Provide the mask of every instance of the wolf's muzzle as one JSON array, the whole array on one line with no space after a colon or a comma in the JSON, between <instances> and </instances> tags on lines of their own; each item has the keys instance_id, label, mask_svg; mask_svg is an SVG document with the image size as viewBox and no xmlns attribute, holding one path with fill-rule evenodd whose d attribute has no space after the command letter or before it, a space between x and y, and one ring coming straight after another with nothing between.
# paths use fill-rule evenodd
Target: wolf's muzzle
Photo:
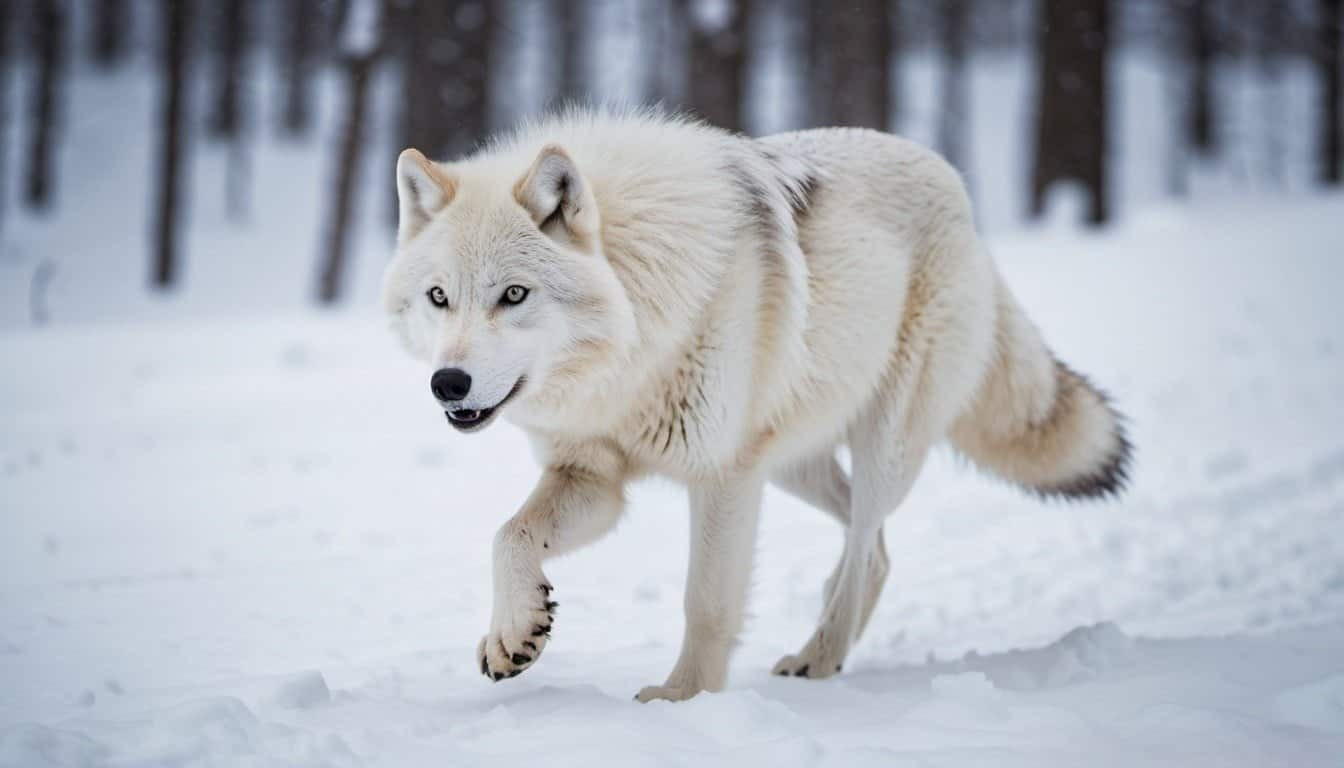
<instances>
[{"instance_id":1,"label":"wolf's muzzle","mask_svg":"<svg viewBox=\"0 0 1344 768\"><path fill-rule=\"evenodd\" d=\"M520 376L506 396L493 406L481 409L453 408L450 403L445 403L445 415L448 423L456 429L463 432L473 432L483 428L489 423L497 412L501 408L521 390L527 378ZM437 389L434 396L439 397Z\"/></svg>"}]
</instances>

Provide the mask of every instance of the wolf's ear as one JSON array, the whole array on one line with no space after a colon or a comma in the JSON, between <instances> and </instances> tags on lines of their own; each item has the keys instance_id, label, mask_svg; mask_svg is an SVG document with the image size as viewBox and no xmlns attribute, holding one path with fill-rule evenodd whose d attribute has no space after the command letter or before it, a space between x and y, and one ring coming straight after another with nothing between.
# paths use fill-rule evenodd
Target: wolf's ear
<instances>
[{"instance_id":1,"label":"wolf's ear","mask_svg":"<svg viewBox=\"0 0 1344 768\"><path fill-rule=\"evenodd\" d=\"M399 216L398 241L404 243L420 231L435 214L451 202L455 192L455 183L447 171L430 160L418 150L411 148L403 151L399 156L397 164L397 187L399 199Z\"/></svg>"},{"instance_id":2,"label":"wolf's ear","mask_svg":"<svg viewBox=\"0 0 1344 768\"><path fill-rule=\"evenodd\" d=\"M563 226L574 239L582 243L597 234L599 217L595 199L570 156L559 145L549 144L542 148L530 169L514 186L514 197L544 232L552 235L552 227Z\"/></svg>"}]
</instances>

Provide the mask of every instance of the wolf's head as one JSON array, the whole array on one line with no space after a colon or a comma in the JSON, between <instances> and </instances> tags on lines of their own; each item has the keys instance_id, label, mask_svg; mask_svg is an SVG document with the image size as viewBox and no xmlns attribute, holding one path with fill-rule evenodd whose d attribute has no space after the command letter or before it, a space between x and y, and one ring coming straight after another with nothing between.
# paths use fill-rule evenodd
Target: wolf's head
<instances>
[{"instance_id":1,"label":"wolf's head","mask_svg":"<svg viewBox=\"0 0 1344 768\"><path fill-rule=\"evenodd\" d=\"M544 403L558 403L596 367L613 366L635 341L634 313L618 278L603 255L600 214L594 194L570 156L556 144L542 147L529 166L506 155L486 155L451 165L436 164L414 149L405 150L398 159L399 226L397 251L384 276L384 303L409 350L431 366L431 389L454 427L464 432L482 429L508 403L524 422L545 423Z\"/></svg>"}]
</instances>

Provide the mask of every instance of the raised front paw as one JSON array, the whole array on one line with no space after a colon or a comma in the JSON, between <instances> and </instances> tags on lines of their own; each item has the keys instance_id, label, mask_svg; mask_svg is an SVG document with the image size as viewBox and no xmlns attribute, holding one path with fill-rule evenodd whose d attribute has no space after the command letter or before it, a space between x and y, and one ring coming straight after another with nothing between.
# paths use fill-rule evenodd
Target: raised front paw
<instances>
[{"instance_id":1,"label":"raised front paw","mask_svg":"<svg viewBox=\"0 0 1344 768\"><path fill-rule=\"evenodd\" d=\"M491 630L478 644L477 659L482 674L495 681L516 676L535 662L545 647L550 635L555 610L558 604L550 599L552 588L548 583L540 583L528 594L516 595L503 610L504 616L499 615L501 611L497 606Z\"/></svg>"}]
</instances>

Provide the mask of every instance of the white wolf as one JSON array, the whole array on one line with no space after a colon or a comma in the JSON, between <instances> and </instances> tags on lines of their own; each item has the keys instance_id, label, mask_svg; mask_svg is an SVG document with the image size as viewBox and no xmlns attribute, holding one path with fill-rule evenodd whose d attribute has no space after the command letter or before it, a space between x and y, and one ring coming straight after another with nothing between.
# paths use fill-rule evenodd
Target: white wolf
<instances>
[{"instance_id":1,"label":"white wolf","mask_svg":"<svg viewBox=\"0 0 1344 768\"><path fill-rule=\"evenodd\" d=\"M548 640L554 608L542 562L590 543L612 528L622 513L624 483L647 473L670 477L688 486L692 529L681 657L662 686L645 687L636 698L678 700L724 686L731 649L741 628L763 485L768 481L822 509L846 527L843 554L828 581L820 624L800 650L774 666L778 674L821 678L837 673L874 607L889 567L881 525L908 493L931 446L944 438L979 465L1039 495L1084 498L1117 493L1125 483L1130 451L1119 416L1102 393L1054 358L1005 285L976 236L970 203L957 173L937 155L905 140L868 130L826 129L752 139L654 112L575 111L524 127L464 160L439 165L408 149L397 163L400 217L397 251L384 279L385 305L410 350L432 366L431 388L455 429L479 431L501 412L530 435L545 469L534 492L494 538L494 615L475 662L496 681L535 664ZM853 456L849 474L834 457L843 443Z\"/></svg>"}]
</instances>

